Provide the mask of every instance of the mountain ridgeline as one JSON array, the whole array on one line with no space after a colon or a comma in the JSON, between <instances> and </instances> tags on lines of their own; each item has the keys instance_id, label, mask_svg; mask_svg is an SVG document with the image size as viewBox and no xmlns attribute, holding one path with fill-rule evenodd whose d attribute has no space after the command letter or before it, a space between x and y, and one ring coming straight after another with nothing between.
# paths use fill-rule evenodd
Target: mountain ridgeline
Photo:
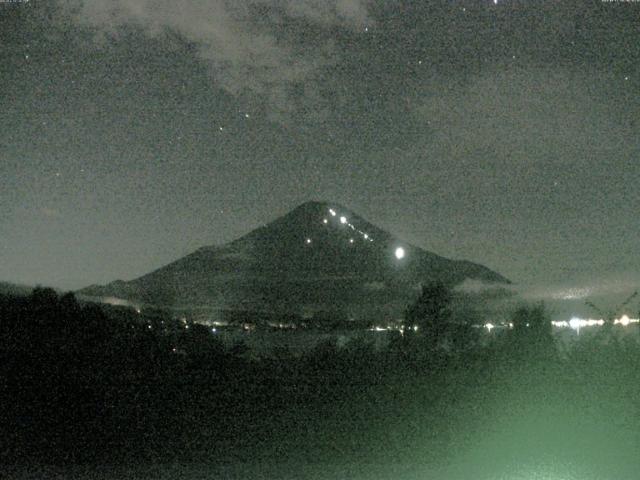
<instances>
[{"instance_id":1,"label":"mountain ridgeline","mask_svg":"<svg viewBox=\"0 0 640 480\"><path fill-rule=\"evenodd\" d=\"M305 316L320 311L340 312L354 318L367 316L384 317L399 314L416 294L421 283L437 280L453 286L467 279L499 284L509 284L509 280L484 266L467 261L450 260L402 241L339 204L326 202L307 202L281 217L225 245L204 247L155 271L130 281L116 281L104 286L91 286L77 292L88 297L115 298L138 304L185 309L200 308L213 312L230 311L289 313Z\"/></svg>"}]
</instances>

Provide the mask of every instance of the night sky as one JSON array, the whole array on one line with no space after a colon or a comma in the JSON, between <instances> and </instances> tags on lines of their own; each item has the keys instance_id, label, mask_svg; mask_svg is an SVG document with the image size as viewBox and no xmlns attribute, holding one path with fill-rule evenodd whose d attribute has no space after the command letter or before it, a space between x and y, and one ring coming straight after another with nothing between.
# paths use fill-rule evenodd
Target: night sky
<instances>
[{"instance_id":1,"label":"night sky","mask_svg":"<svg viewBox=\"0 0 640 480\"><path fill-rule=\"evenodd\" d=\"M268 0L59 0L11 2L0 0L0 280L68 288L137 277L201 247L230 241L309 200L335 200L405 240L438 254L480 262L518 283L530 297L585 296L606 293L620 297L640 283L640 3L588 1Z\"/></svg>"}]
</instances>

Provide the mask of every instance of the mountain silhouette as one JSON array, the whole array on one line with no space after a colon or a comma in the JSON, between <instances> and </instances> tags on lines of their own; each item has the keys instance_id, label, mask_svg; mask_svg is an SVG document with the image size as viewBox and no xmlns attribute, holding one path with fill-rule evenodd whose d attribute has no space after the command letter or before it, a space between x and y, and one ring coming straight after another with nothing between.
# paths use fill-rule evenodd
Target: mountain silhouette
<instances>
[{"instance_id":1,"label":"mountain silhouette","mask_svg":"<svg viewBox=\"0 0 640 480\"><path fill-rule=\"evenodd\" d=\"M302 314L306 312L331 311L347 312L352 317L397 315L415 295L421 283L437 280L453 286L471 278L490 283L508 284L509 280L484 266L467 261L450 260L405 242L384 231L338 203L311 201L303 204L276 220L224 245L204 247L155 271L130 281L116 281L104 286L90 286L78 292L83 295L93 297L114 297L135 303L186 309L263 311Z\"/></svg>"}]
</instances>

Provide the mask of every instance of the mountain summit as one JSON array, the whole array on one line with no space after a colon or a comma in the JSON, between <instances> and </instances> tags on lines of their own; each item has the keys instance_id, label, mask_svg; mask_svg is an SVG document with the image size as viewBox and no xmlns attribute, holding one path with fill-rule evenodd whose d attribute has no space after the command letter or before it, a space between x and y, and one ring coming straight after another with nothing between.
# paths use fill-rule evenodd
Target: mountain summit
<instances>
[{"instance_id":1,"label":"mountain summit","mask_svg":"<svg viewBox=\"0 0 640 480\"><path fill-rule=\"evenodd\" d=\"M130 281L117 281L104 286L92 286L79 291L83 295L95 297L114 297L137 303L180 308L208 307L211 311L234 310L298 313L340 310L356 317L377 313L398 314L414 295L419 284L437 279L453 286L469 278L492 283L510 283L506 278L481 265L466 261L450 260L412 245L375 226L339 203L313 201L302 204L287 214L225 245L204 247L155 271Z\"/></svg>"}]
</instances>

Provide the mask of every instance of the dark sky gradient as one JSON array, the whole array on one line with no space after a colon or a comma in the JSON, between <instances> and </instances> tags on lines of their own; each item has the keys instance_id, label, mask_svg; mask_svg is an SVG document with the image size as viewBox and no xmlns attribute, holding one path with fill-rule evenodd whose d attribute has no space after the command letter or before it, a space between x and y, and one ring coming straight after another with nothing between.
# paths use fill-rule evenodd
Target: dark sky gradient
<instances>
[{"instance_id":1,"label":"dark sky gradient","mask_svg":"<svg viewBox=\"0 0 640 480\"><path fill-rule=\"evenodd\" d=\"M441 255L481 262L522 285L530 297L594 294L620 295L640 282L640 3L587 1L485 1L248 0L199 2L187 0L52 0L0 5L0 280L71 288L139 276L204 245L227 242L311 199L336 200L404 239Z\"/></svg>"}]
</instances>

